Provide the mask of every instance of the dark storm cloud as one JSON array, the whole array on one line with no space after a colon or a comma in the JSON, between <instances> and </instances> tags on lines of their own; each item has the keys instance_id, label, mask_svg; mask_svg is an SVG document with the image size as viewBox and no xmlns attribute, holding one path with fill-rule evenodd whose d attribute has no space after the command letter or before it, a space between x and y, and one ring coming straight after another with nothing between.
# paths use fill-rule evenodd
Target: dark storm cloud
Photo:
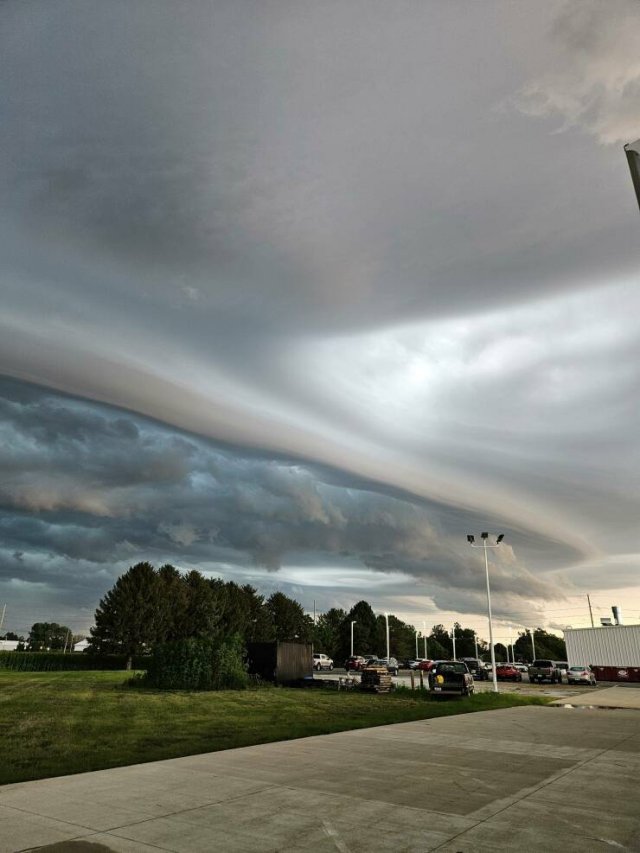
<instances>
[{"instance_id":1,"label":"dark storm cloud","mask_svg":"<svg viewBox=\"0 0 640 853\"><path fill-rule=\"evenodd\" d=\"M0 462L6 473L0 494L2 501L0 575L5 584L40 585L66 591L72 600L85 605L98 598L127 564L145 557L159 563L169 560L181 566L197 566L222 574L273 572L305 555L307 584L322 579L323 564L349 574L350 570L417 579L438 596L453 587L481 594L483 579L469 555L462 555L440 524L448 508L366 490L355 482L330 483L320 468L225 449L102 406L32 389L30 394L12 381L2 383L3 438ZM550 598L558 593L554 584L534 578L511 555L496 565L495 582L497 600L511 589L516 576L521 598ZM112 467L125 457L131 460L128 478L114 477ZM180 477L157 476L167 453ZM4 465L16 457L17 447L20 465Z\"/></svg>"}]
</instances>

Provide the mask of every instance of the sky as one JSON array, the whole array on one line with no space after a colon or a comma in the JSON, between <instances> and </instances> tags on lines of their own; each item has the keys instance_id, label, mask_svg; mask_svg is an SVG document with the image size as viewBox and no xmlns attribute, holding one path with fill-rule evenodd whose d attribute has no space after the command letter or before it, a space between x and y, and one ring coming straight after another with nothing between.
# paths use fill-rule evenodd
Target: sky
<instances>
[{"instance_id":1,"label":"sky","mask_svg":"<svg viewBox=\"0 0 640 853\"><path fill-rule=\"evenodd\" d=\"M458 620L487 635L484 556L466 542L467 533L505 533L504 542L489 555L497 638L536 624L555 630L589 624L588 593L597 619L619 603L628 622L640 620L638 517L639 510L640 218L622 145L640 138L640 4L634 0L546 0L542 2L399 0L206 2L197 0L6 0L0 6L0 117L0 604L8 605L4 630L27 631L34 621L58 621L86 633L99 599L129 566L143 559L255 585L265 596L280 589L318 612L362 600L421 627Z\"/></svg>"}]
</instances>

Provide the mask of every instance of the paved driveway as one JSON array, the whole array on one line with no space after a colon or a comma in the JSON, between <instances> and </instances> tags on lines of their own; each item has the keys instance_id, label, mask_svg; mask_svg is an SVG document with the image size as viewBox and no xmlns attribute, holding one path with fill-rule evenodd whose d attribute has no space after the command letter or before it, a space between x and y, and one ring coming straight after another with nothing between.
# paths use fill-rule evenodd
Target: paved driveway
<instances>
[{"instance_id":1,"label":"paved driveway","mask_svg":"<svg viewBox=\"0 0 640 853\"><path fill-rule=\"evenodd\" d=\"M640 712L633 710L591 710L544 707L525 707L375 728L233 750L54 779L0 787L0 851L16 851L44 846L43 850L76 853L108 851L252 851L333 851L356 853L441 850L447 853L485 851L640 851Z\"/></svg>"}]
</instances>

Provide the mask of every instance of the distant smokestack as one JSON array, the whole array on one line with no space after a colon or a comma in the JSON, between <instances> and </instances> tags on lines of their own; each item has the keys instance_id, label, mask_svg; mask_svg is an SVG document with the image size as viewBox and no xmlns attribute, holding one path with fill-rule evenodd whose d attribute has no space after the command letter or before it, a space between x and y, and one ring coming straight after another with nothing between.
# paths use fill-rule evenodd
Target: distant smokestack
<instances>
[{"instance_id":1,"label":"distant smokestack","mask_svg":"<svg viewBox=\"0 0 640 853\"><path fill-rule=\"evenodd\" d=\"M613 617L615 625L623 625L622 619L622 615L620 606L612 606Z\"/></svg>"}]
</instances>

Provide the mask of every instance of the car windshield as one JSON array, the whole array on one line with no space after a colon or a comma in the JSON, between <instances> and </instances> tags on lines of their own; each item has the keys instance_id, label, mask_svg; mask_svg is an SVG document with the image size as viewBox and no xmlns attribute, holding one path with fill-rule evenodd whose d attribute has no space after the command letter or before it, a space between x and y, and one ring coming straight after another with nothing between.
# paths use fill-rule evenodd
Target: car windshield
<instances>
[{"instance_id":1,"label":"car windshield","mask_svg":"<svg viewBox=\"0 0 640 853\"><path fill-rule=\"evenodd\" d=\"M553 666L553 662L549 660L536 660L538 661L534 661L533 666L539 668L546 668L551 667Z\"/></svg>"},{"instance_id":2,"label":"car windshield","mask_svg":"<svg viewBox=\"0 0 640 853\"><path fill-rule=\"evenodd\" d=\"M587 667L582 666L574 666L570 667L570 671L581 672L587 669L585 668Z\"/></svg>"}]
</instances>

